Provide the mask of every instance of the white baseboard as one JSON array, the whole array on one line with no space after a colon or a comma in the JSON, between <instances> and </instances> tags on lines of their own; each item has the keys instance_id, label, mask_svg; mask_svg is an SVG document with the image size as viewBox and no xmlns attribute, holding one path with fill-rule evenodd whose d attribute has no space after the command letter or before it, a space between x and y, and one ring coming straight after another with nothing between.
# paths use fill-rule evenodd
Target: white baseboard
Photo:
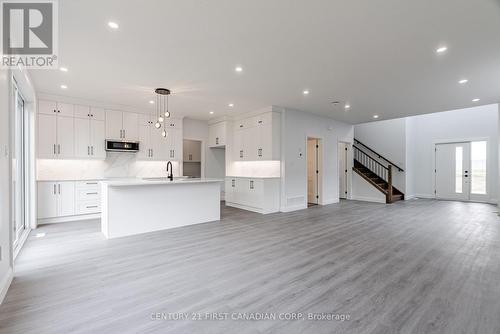
<instances>
[{"instance_id":1,"label":"white baseboard","mask_svg":"<svg viewBox=\"0 0 500 334\"><path fill-rule=\"evenodd\" d=\"M9 288L13 279L13 273L12 268L9 268L9 269L5 276L3 280L0 284L0 304L2 304Z\"/></svg>"},{"instance_id":2,"label":"white baseboard","mask_svg":"<svg viewBox=\"0 0 500 334\"><path fill-rule=\"evenodd\" d=\"M321 202L320 205L326 205L338 203L341 201L337 198L332 198L330 199L326 199Z\"/></svg>"},{"instance_id":3,"label":"white baseboard","mask_svg":"<svg viewBox=\"0 0 500 334\"><path fill-rule=\"evenodd\" d=\"M38 219L37 224L38 225L48 224L61 223L62 223L85 220L100 219L102 214L98 213L96 214L92 214L80 215L72 216L58 217L50 218Z\"/></svg>"},{"instance_id":4,"label":"white baseboard","mask_svg":"<svg viewBox=\"0 0 500 334\"><path fill-rule=\"evenodd\" d=\"M282 207L280 208L280 212L289 212L296 211L300 210L307 209L307 204L300 204L298 205Z\"/></svg>"},{"instance_id":5,"label":"white baseboard","mask_svg":"<svg viewBox=\"0 0 500 334\"><path fill-rule=\"evenodd\" d=\"M386 204L385 200L380 199L371 197L360 196L356 196L354 195L350 197L352 198L350 199L355 200L361 201L372 202L377 203Z\"/></svg>"},{"instance_id":6,"label":"white baseboard","mask_svg":"<svg viewBox=\"0 0 500 334\"><path fill-rule=\"evenodd\" d=\"M259 208L252 207L236 203L226 201L226 206L228 206L238 208L244 210L250 211L263 214L267 214L271 213L278 212L278 210L272 211L266 210Z\"/></svg>"},{"instance_id":7,"label":"white baseboard","mask_svg":"<svg viewBox=\"0 0 500 334\"><path fill-rule=\"evenodd\" d=\"M414 198L431 199L435 199L435 195L433 194L416 194L415 193Z\"/></svg>"}]
</instances>

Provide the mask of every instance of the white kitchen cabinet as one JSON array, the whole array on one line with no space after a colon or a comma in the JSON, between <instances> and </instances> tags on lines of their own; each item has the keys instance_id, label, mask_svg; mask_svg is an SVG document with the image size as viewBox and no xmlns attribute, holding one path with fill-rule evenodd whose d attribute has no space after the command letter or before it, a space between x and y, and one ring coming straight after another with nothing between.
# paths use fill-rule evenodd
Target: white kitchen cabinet
<instances>
[{"instance_id":1,"label":"white kitchen cabinet","mask_svg":"<svg viewBox=\"0 0 500 334\"><path fill-rule=\"evenodd\" d=\"M57 183L53 182L38 182L37 189L37 206L38 208L37 213L39 219L54 217L58 216L57 205Z\"/></svg>"},{"instance_id":2,"label":"white kitchen cabinet","mask_svg":"<svg viewBox=\"0 0 500 334\"><path fill-rule=\"evenodd\" d=\"M37 192L38 210L38 219L71 216L75 214L75 183L71 181L62 181L60 182L38 182Z\"/></svg>"},{"instance_id":3,"label":"white kitchen cabinet","mask_svg":"<svg viewBox=\"0 0 500 334\"><path fill-rule=\"evenodd\" d=\"M163 137L161 134L162 129L155 128L153 118L149 115L140 115L139 120L139 143L140 150L137 156L137 160L149 160L164 161L168 159L169 151L168 138Z\"/></svg>"},{"instance_id":4,"label":"white kitchen cabinet","mask_svg":"<svg viewBox=\"0 0 500 334\"><path fill-rule=\"evenodd\" d=\"M40 113L38 116L38 122L37 143L38 148L37 153L39 158L57 158L57 116L50 114L44 114Z\"/></svg>"},{"instance_id":5,"label":"white kitchen cabinet","mask_svg":"<svg viewBox=\"0 0 500 334\"><path fill-rule=\"evenodd\" d=\"M61 116L56 113L52 115L44 113L39 113L38 118L38 137L37 141L38 145L38 157L41 158L55 159L62 158L74 158L74 118L72 117Z\"/></svg>"},{"instance_id":6,"label":"white kitchen cabinet","mask_svg":"<svg viewBox=\"0 0 500 334\"><path fill-rule=\"evenodd\" d=\"M45 100L38 100L38 112L42 114L56 114L60 116L70 117L74 117L74 105L71 104Z\"/></svg>"},{"instance_id":7,"label":"white kitchen cabinet","mask_svg":"<svg viewBox=\"0 0 500 334\"><path fill-rule=\"evenodd\" d=\"M127 140L128 141L137 141L138 139L138 120L139 122L138 114L136 113L127 112L123 112L123 139Z\"/></svg>"},{"instance_id":8,"label":"white kitchen cabinet","mask_svg":"<svg viewBox=\"0 0 500 334\"><path fill-rule=\"evenodd\" d=\"M121 111L111 110L106 110L105 115L106 139L119 140L123 140L123 114Z\"/></svg>"},{"instance_id":9,"label":"white kitchen cabinet","mask_svg":"<svg viewBox=\"0 0 500 334\"><path fill-rule=\"evenodd\" d=\"M267 112L260 115L251 117L236 121L233 128L233 159L236 161L280 160L280 114L275 112Z\"/></svg>"},{"instance_id":10,"label":"white kitchen cabinet","mask_svg":"<svg viewBox=\"0 0 500 334\"><path fill-rule=\"evenodd\" d=\"M180 128L172 127L167 129L168 135L166 139L167 145L167 160L182 160L183 156L182 155L183 150L182 145L183 147L182 129Z\"/></svg>"},{"instance_id":11,"label":"white kitchen cabinet","mask_svg":"<svg viewBox=\"0 0 500 334\"><path fill-rule=\"evenodd\" d=\"M105 114L106 116L106 139L120 140L133 141L138 141L139 137L139 116L137 113L117 111L115 110L106 110Z\"/></svg>"},{"instance_id":12,"label":"white kitchen cabinet","mask_svg":"<svg viewBox=\"0 0 500 334\"><path fill-rule=\"evenodd\" d=\"M93 107L81 105L75 105L74 108L74 118L90 119L94 120L105 121L105 112L103 108Z\"/></svg>"},{"instance_id":13,"label":"white kitchen cabinet","mask_svg":"<svg viewBox=\"0 0 500 334\"><path fill-rule=\"evenodd\" d=\"M105 159L106 155L105 148L105 128L104 121L96 120L89 117L87 119L75 118L75 129L74 133L75 145L75 156L79 158L86 158Z\"/></svg>"},{"instance_id":14,"label":"white kitchen cabinet","mask_svg":"<svg viewBox=\"0 0 500 334\"><path fill-rule=\"evenodd\" d=\"M227 131L227 122L223 121L224 122L221 122L209 125L209 147L213 147L214 148L219 147L223 147L226 145Z\"/></svg>"},{"instance_id":15,"label":"white kitchen cabinet","mask_svg":"<svg viewBox=\"0 0 500 334\"><path fill-rule=\"evenodd\" d=\"M225 195L226 205L265 214L279 211L280 201L280 178L267 178L235 177L227 177L225 184Z\"/></svg>"},{"instance_id":16,"label":"white kitchen cabinet","mask_svg":"<svg viewBox=\"0 0 500 334\"><path fill-rule=\"evenodd\" d=\"M75 183L75 214L78 215L95 214L101 212L101 187L98 181L79 181Z\"/></svg>"}]
</instances>

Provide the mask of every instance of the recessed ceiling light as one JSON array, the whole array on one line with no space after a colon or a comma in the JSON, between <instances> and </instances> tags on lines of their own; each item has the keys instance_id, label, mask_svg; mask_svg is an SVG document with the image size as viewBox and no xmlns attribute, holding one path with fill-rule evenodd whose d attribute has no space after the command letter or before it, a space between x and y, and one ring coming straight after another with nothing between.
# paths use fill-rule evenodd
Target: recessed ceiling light
<instances>
[{"instance_id":1,"label":"recessed ceiling light","mask_svg":"<svg viewBox=\"0 0 500 334\"><path fill-rule=\"evenodd\" d=\"M37 233L36 236L36 238L41 238L46 236L46 233Z\"/></svg>"},{"instance_id":2,"label":"recessed ceiling light","mask_svg":"<svg viewBox=\"0 0 500 334\"><path fill-rule=\"evenodd\" d=\"M478 102L481 100L478 98L476 98L471 101L473 102Z\"/></svg>"},{"instance_id":3,"label":"recessed ceiling light","mask_svg":"<svg viewBox=\"0 0 500 334\"><path fill-rule=\"evenodd\" d=\"M468 82L468 79L462 79L457 82L460 84L464 84Z\"/></svg>"},{"instance_id":4,"label":"recessed ceiling light","mask_svg":"<svg viewBox=\"0 0 500 334\"><path fill-rule=\"evenodd\" d=\"M60 67L60 71L64 72L68 72L68 69L65 67Z\"/></svg>"},{"instance_id":5,"label":"recessed ceiling light","mask_svg":"<svg viewBox=\"0 0 500 334\"><path fill-rule=\"evenodd\" d=\"M442 46L437 49L436 50L437 53L442 53L446 52L448 48L446 46Z\"/></svg>"},{"instance_id":6,"label":"recessed ceiling light","mask_svg":"<svg viewBox=\"0 0 500 334\"><path fill-rule=\"evenodd\" d=\"M60 84L60 88L63 89L67 89L68 88L67 85L62 84L61 86Z\"/></svg>"},{"instance_id":7,"label":"recessed ceiling light","mask_svg":"<svg viewBox=\"0 0 500 334\"><path fill-rule=\"evenodd\" d=\"M210 111L209 114L214 114L214 111Z\"/></svg>"},{"instance_id":8,"label":"recessed ceiling light","mask_svg":"<svg viewBox=\"0 0 500 334\"><path fill-rule=\"evenodd\" d=\"M150 104L154 104L156 102L154 100L150 100L149 102Z\"/></svg>"},{"instance_id":9,"label":"recessed ceiling light","mask_svg":"<svg viewBox=\"0 0 500 334\"><path fill-rule=\"evenodd\" d=\"M379 115L373 115L374 120L375 119L378 119L379 117Z\"/></svg>"},{"instance_id":10,"label":"recessed ceiling light","mask_svg":"<svg viewBox=\"0 0 500 334\"><path fill-rule=\"evenodd\" d=\"M240 66L236 66L238 67L235 67L235 71L238 72L242 72L243 70L244 69Z\"/></svg>"},{"instance_id":11,"label":"recessed ceiling light","mask_svg":"<svg viewBox=\"0 0 500 334\"><path fill-rule=\"evenodd\" d=\"M109 20L108 25L109 27L113 29L118 29L119 27L119 26L116 22L110 21Z\"/></svg>"},{"instance_id":12,"label":"recessed ceiling light","mask_svg":"<svg viewBox=\"0 0 500 334\"><path fill-rule=\"evenodd\" d=\"M234 107L234 104L233 103L229 103L228 106L230 107Z\"/></svg>"},{"instance_id":13,"label":"recessed ceiling light","mask_svg":"<svg viewBox=\"0 0 500 334\"><path fill-rule=\"evenodd\" d=\"M350 109L352 107L348 104L346 104L345 107L346 110Z\"/></svg>"},{"instance_id":14,"label":"recessed ceiling light","mask_svg":"<svg viewBox=\"0 0 500 334\"><path fill-rule=\"evenodd\" d=\"M308 95L310 93L309 90L304 90L303 93L303 95Z\"/></svg>"}]
</instances>

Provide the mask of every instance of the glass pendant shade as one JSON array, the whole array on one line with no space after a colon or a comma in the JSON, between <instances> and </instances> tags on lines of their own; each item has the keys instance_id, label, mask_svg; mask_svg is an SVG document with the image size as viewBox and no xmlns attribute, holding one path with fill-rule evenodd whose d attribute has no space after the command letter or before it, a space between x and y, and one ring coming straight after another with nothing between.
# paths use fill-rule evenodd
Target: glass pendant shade
<instances>
[{"instance_id":1,"label":"glass pendant shade","mask_svg":"<svg viewBox=\"0 0 500 334\"><path fill-rule=\"evenodd\" d=\"M158 119L158 122L162 123L164 120L164 119L161 115Z\"/></svg>"},{"instance_id":2,"label":"glass pendant shade","mask_svg":"<svg viewBox=\"0 0 500 334\"><path fill-rule=\"evenodd\" d=\"M157 129L161 128L161 125L158 121L157 123L156 121L155 126Z\"/></svg>"},{"instance_id":3,"label":"glass pendant shade","mask_svg":"<svg viewBox=\"0 0 500 334\"><path fill-rule=\"evenodd\" d=\"M169 118L170 117L170 113L167 109L167 112L166 110L164 114L165 118Z\"/></svg>"},{"instance_id":4,"label":"glass pendant shade","mask_svg":"<svg viewBox=\"0 0 500 334\"><path fill-rule=\"evenodd\" d=\"M162 136L166 138L168 134L166 130L163 130L162 132Z\"/></svg>"}]
</instances>

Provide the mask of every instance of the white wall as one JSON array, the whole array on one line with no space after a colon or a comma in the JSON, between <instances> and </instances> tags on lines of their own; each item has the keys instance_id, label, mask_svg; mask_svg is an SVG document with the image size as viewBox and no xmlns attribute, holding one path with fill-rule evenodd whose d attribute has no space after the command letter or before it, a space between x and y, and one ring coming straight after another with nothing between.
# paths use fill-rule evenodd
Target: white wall
<instances>
[{"instance_id":1,"label":"white wall","mask_svg":"<svg viewBox=\"0 0 500 334\"><path fill-rule=\"evenodd\" d=\"M355 172L352 175L352 186L351 199L356 200L381 203L386 203L386 196L362 177Z\"/></svg>"},{"instance_id":2,"label":"white wall","mask_svg":"<svg viewBox=\"0 0 500 334\"><path fill-rule=\"evenodd\" d=\"M415 196L420 197L434 197L434 148L436 142L454 142L468 140L488 140L489 161L487 175L490 201L496 201L498 196L498 106L496 104L432 114L410 117L411 136L410 141L415 144L414 159L414 178Z\"/></svg>"},{"instance_id":3,"label":"white wall","mask_svg":"<svg viewBox=\"0 0 500 334\"><path fill-rule=\"evenodd\" d=\"M354 137L369 147L406 171L406 122L404 118L390 120L373 122L355 125L354 128ZM393 171L393 185L403 193L407 193L406 186L405 172L400 172L394 168ZM384 160L377 159L385 165L388 165ZM361 189L357 189L358 192L366 190ZM358 183L358 186L363 185ZM365 150L368 154L370 152Z\"/></svg>"},{"instance_id":4,"label":"white wall","mask_svg":"<svg viewBox=\"0 0 500 334\"><path fill-rule=\"evenodd\" d=\"M11 209L10 204L10 172L9 163L10 139L9 119L11 84L10 75L10 71L4 70L0 70L0 245L1 249L0 270L0 302L2 301L12 278L13 269L11 247L11 227L10 213Z\"/></svg>"},{"instance_id":5,"label":"white wall","mask_svg":"<svg viewBox=\"0 0 500 334\"><path fill-rule=\"evenodd\" d=\"M338 141L352 142L353 134L353 126L333 119L291 109L285 109L282 113L282 130L281 151L282 159L281 170L282 180L281 211L290 211L307 208L307 164L306 155L307 137L321 138L323 146L322 163L323 176L320 186L320 205L339 202L339 194L338 157L337 153L338 147Z\"/></svg>"}]
</instances>

